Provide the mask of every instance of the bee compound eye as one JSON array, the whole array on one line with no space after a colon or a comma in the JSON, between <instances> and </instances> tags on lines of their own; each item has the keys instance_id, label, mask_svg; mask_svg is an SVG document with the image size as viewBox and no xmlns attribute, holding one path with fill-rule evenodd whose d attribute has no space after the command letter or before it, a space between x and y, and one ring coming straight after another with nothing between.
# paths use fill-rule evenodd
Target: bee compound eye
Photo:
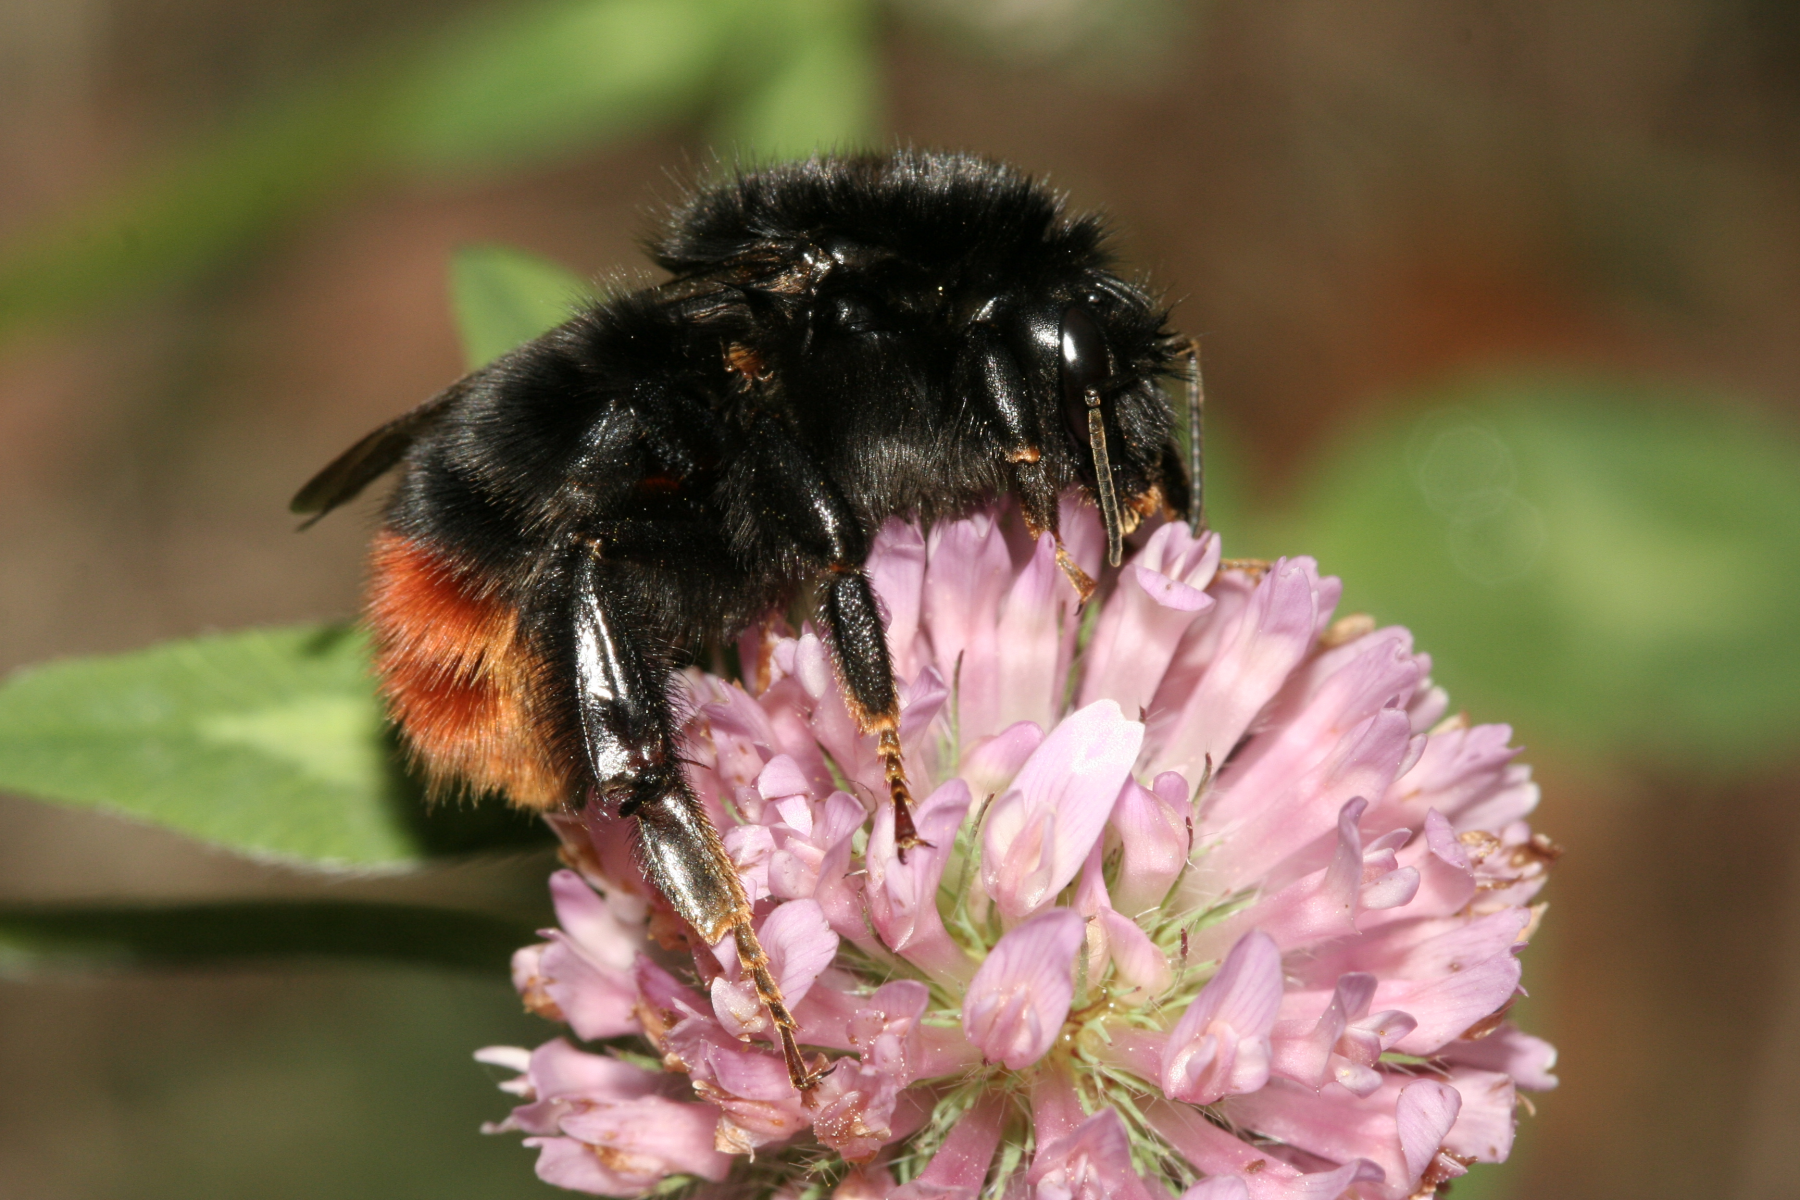
<instances>
[{"instance_id":1,"label":"bee compound eye","mask_svg":"<svg viewBox=\"0 0 1800 1200\"><path fill-rule=\"evenodd\" d=\"M1061 397L1065 418L1076 441L1083 445L1088 441L1087 392L1100 388L1110 376L1110 360L1104 336L1092 316L1081 305L1072 305L1063 311L1060 327L1060 375Z\"/></svg>"}]
</instances>

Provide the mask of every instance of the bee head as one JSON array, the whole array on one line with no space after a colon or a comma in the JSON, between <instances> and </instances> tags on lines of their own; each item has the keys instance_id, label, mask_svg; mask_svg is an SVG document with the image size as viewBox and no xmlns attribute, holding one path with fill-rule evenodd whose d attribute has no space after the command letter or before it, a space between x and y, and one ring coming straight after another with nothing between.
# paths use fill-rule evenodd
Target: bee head
<instances>
[{"instance_id":1,"label":"bee head","mask_svg":"<svg viewBox=\"0 0 1800 1200\"><path fill-rule=\"evenodd\" d=\"M1064 290L1051 305L1037 306L1024 318L1025 336L1014 340L1030 361L1025 372L1039 381L1036 391L1045 483L1059 489L1073 484L1088 492L1099 507L1108 540L1108 561L1116 567L1122 559L1122 540L1147 515L1161 508L1186 509L1186 482L1171 446L1172 417L1159 378L1170 373L1172 339L1164 328L1164 315L1144 292L1109 276L1085 279L1086 287ZM1021 479L1020 493L1027 496L1032 488Z\"/></svg>"}]
</instances>

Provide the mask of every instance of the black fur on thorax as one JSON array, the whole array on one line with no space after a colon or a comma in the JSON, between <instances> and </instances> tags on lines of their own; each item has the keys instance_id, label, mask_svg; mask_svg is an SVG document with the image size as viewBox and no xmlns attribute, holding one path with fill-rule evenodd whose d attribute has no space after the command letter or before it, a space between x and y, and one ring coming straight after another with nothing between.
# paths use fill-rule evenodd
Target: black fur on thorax
<instances>
[{"instance_id":1,"label":"black fur on thorax","mask_svg":"<svg viewBox=\"0 0 1800 1200\"><path fill-rule=\"evenodd\" d=\"M1113 408L1125 484L1140 491L1164 468L1157 455L1169 438L1168 411L1155 382L1171 362L1163 311L1146 292L1113 274L1097 217L1068 217L1055 193L1014 169L968 156L903 152L892 156L818 159L738 175L692 195L673 212L652 253L675 277L666 284L608 298L473 376L464 398L413 449L389 514L395 528L433 542L555 623L569 561L594 552L642 568L628 604L671 646L728 633L789 596L810 557L759 504L746 462L757 421L774 420L814 459L857 518L856 555L888 516L953 517L1016 483L976 351L1008 359L1049 489L1060 491L1093 470L1057 408L1053 337L1058 314L1071 302L1090 304L1105 327L1124 387ZM761 366L752 377L728 366L736 346Z\"/></svg>"}]
</instances>

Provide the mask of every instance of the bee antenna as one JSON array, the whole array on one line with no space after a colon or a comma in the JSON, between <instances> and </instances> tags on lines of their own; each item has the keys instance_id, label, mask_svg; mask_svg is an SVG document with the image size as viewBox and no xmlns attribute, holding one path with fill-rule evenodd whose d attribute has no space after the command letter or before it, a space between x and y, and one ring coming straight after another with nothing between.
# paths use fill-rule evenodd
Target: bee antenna
<instances>
[{"instance_id":1,"label":"bee antenna","mask_svg":"<svg viewBox=\"0 0 1800 1200\"><path fill-rule=\"evenodd\" d=\"M1086 393L1089 432L1100 508L1107 537L1107 561L1110 566L1118 567L1122 560L1122 526L1115 486L1106 445L1104 423L1098 390L1089 388Z\"/></svg>"},{"instance_id":2,"label":"bee antenna","mask_svg":"<svg viewBox=\"0 0 1800 1200\"><path fill-rule=\"evenodd\" d=\"M1200 359L1200 346L1197 338L1188 340L1186 355L1189 369L1187 381L1188 459L1190 486L1190 526L1194 535L1199 536L1206 528L1204 504L1204 395Z\"/></svg>"}]
</instances>

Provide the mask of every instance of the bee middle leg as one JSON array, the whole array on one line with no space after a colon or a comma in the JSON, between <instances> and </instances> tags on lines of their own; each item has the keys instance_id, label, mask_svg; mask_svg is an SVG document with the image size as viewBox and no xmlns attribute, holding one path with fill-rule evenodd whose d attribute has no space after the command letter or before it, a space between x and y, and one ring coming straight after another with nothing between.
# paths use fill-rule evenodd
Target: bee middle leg
<instances>
[{"instance_id":1,"label":"bee middle leg","mask_svg":"<svg viewBox=\"0 0 1800 1200\"><path fill-rule=\"evenodd\" d=\"M852 711L864 729L878 736L878 750L894 808L895 844L902 857L909 848L927 845L917 834L911 811L911 797L904 770L899 737L899 706L885 635L873 591L861 567L834 563L830 568L823 604L826 620L830 626Z\"/></svg>"},{"instance_id":2,"label":"bee middle leg","mask_svg":"<svg viewBox=\"0 0 1800 1200\"><path fill-rule=\"evenodd\" d=\"M881 615L863 566L868 551L867 540L850 507L811 454L794 439L780 423L765 415L747 416L744 441L747 448L739 461L747 510L757 513L757 523L821 569L825 578L823 609L850 710L865 733L875 734L894 811L896 846L903 858L907 849L923 845L914 824L899 735L899 701Z\"/></svg>"},{"instance_id":3,"label":"bee middle leg","mask_svg":"<svg viewBox=\"0 0 1800 1200\"><path fill-rule=\"evenodd\" d=\"M771 1017L791 1081L801 1092L809 1091L818 1081L807 1069L797 1044L797 1028L752 924L752 906L718 832L686 782L676 745L668 691L673 682L668 670L655 670L642 651L641 635L619 619L609 588L609 566L596 557L579 573L573 613L574 659L584 751L600 792L618 800L619 814L635 820L638 834L637 857L646 878L709 946L733 933L741 965Z\"/></svg>"}]
</instances>

